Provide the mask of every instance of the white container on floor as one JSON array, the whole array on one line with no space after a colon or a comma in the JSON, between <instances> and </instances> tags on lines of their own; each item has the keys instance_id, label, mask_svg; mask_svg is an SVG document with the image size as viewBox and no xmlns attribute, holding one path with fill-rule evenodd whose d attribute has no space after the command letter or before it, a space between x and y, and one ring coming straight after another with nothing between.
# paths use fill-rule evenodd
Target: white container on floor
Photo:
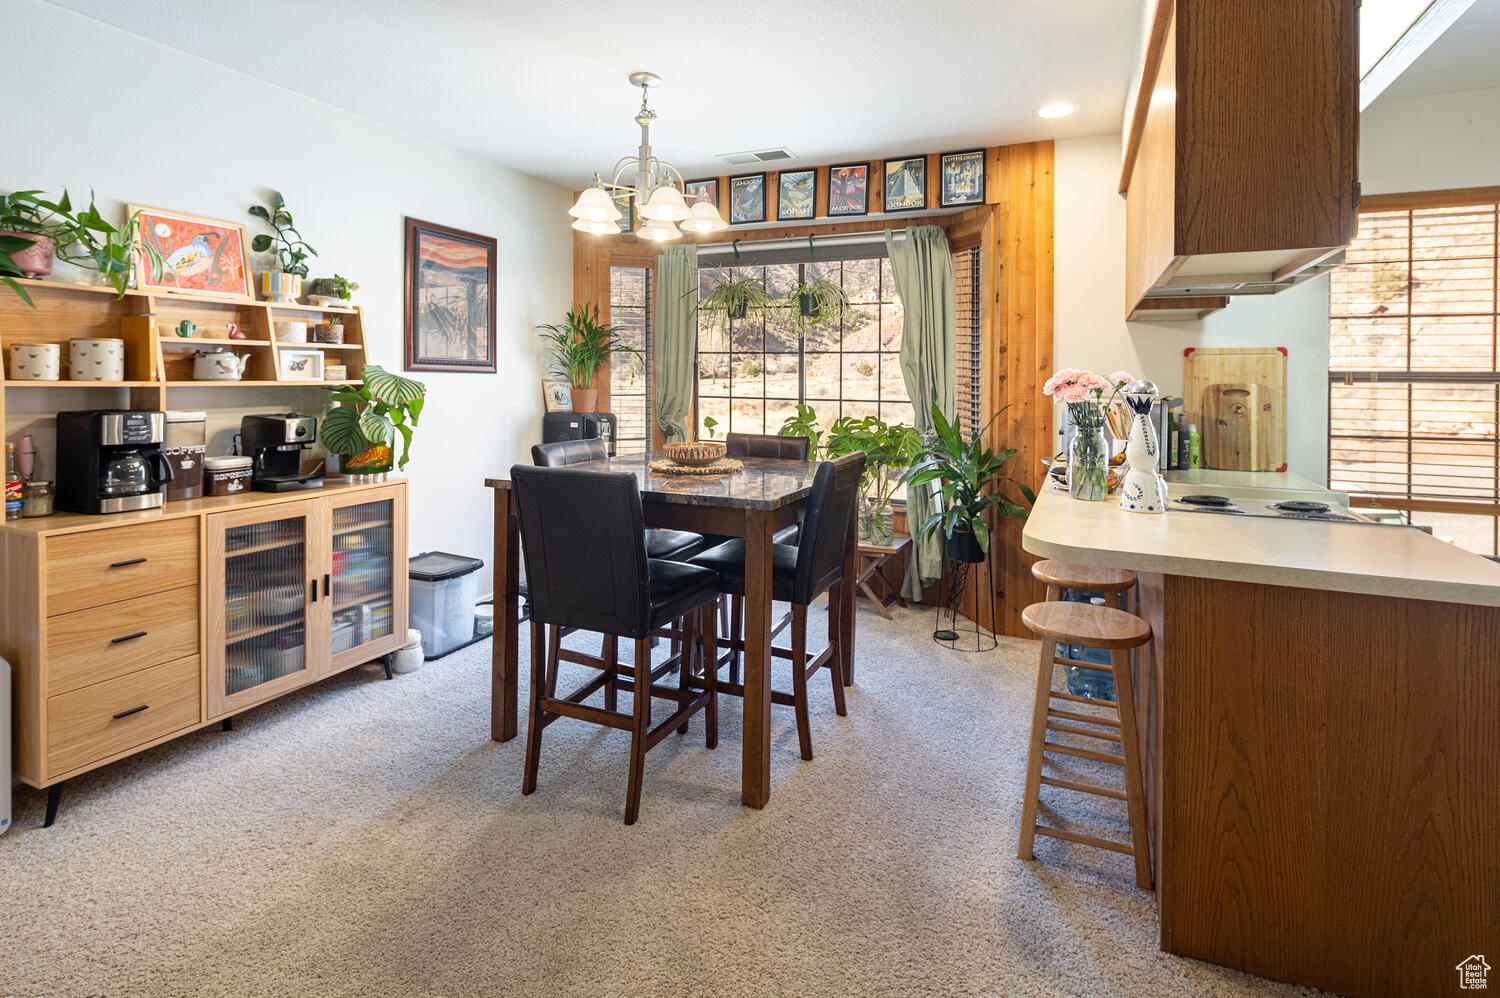
<instances>
[{"instance_id":1,"label":"white container on floor","mask_svg":"<svg viewBox=\"0 0 1500 998\"><path fill-rule=\"evenodd\" d=\"M408 673L416 671L420 668L424 660L421 631L415 629L408 629L407 636L407 643L400 649L395 652L392 666L394 673Z\"/></svg>"},{"instance_id":2,"label":"white container on floor","mask_svg":"<svg viewBox=\"0 0 1500 998\"><path fill-rule=\"evenodd\" d=\"M484 637L492 635L494 623L494 608L492 604L485 604L476 607L475 618L476 636Z\"/></svg>"},{"instance_id":3,"label":"white container on floor","mask_svg":"<svg viewBox=\"0 0 1500 998\"><path fill-rule=\"evenodd\" d=\"M440 552L428 552L409 559L409 625L421 631L426 659L437 658L472 640L474 636L475 603L482 560Z\"/></svg>"}]
</instances>

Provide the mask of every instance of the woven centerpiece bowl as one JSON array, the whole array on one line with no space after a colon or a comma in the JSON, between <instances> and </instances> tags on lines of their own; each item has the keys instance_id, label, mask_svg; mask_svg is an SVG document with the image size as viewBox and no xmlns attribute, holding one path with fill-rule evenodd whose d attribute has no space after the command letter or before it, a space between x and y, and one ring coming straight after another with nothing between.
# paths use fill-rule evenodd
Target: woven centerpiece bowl
<instances>
[{"instance_id":1,"label":"woven centerpiece bowl","mask_svg":"<svg viewBox=\"0 0 1500 998\"><path fill-rule=\"evenodd\" d=\"M725 457L725 447L724 443L708 442L684 442L664 445L665 456L675 463L686 466L706 466Z\"/></svg>"}]
</instances>

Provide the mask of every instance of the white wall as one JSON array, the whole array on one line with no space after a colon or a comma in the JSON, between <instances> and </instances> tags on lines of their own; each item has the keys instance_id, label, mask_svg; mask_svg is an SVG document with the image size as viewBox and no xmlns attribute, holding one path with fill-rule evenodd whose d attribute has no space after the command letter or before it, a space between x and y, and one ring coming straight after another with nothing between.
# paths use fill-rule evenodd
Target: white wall
<instances>
[{"instance_id":1,"label":"white wall","mask_svg":"<svg viewBox=\"0 0 1500 998\"><path fill-rule=\"evenodd\" d=\"M509 468L540 435L541 355L533 327L565 312L571 295L571 232L566 224L569 193L557 187L35 0L4 0L5 58L0 60L0 103L7 119L0 147L0 190L68 187L76 201L93 187L109 209L129 201L253 223L244 210L273 187L283 191L307 240L320 251L311 276L341 273L362 284L355 301L365 307L371 360L395 371L402 366L402 218L407 215L497 237L498 374L418 374L430 395L406 473L411 477L411 551L441 549L490 559L492 514L483 478ZM238 421L223 392L178 390L173 407L214 409L212 431ZM322 393L305 389L235 397L262 412L271 404L317 409ZM67 402L80 407L118 404L91 391ZM329 58L357 58L331 41ZM276 59L274 33L267 35L266 58Z\"/></svg>"},{"instance_id":2,"label":"white wall","mask_svg":"<svg viewBox=\"0 0 1500 998\"><path fill-rule=\"evenodd\" d=\"M1361 117L1360 177L1364 195L1500 185L1500 88L1401 98L1381 97Z\"/></svg>"}]
</instances>

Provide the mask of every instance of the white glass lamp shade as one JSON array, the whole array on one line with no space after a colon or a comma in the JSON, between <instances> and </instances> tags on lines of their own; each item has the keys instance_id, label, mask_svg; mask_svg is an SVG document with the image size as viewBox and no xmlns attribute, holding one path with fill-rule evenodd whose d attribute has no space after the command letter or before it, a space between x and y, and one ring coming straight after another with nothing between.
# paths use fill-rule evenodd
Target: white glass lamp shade
<instances>
[{"instance_id":1,"label":"white glass lamp shade","mask_svg":"<svg viewBox=\"0 0 1500 998\"><path fill-rule=\"evenodd\" d=\"M652 241L663 242L674 240L681 237L681 233L672 222L659 219L651 219L646 222L638 232L639 237Z\"/></svg>"},{"instance_id":2,"label":"white glass lamp shade","mask_svg":"<svg viewBox=\"0 0 1500 998\"><path fill-rule=\"evenodd\" d=\"M640 211L643 218L668 222L677 222L688 218L690 213L687 203L677 189L669 185L657 187Z\"/></svg>"},{"instance_id":3,"label":"white glass lamp shade","mask_svg":"<svg viewBox=\"0 0 1500 998\"><path fill-rule=\"evenodd\" d=\"M616 222L622 214L609 195L602 187L590 187L583 191L569 213L573 217L593 222Z\"/></svg>"},{"instance_id":4,"label":"white glass lamp shade","mask_svg":"<svg viewBox=\"0 0 1500 998\"><path fill-rule=\"evenodd\" d=\"M728 227L728 223L724 221L712 203L706 200L698 200L693 206L686 220L680 224L684 231L703 234L722 230Z\"/></svg>"},{"instance_id":5,"label":"white glass lamp shade","mask_svg":"<svg viewBox=\"0 0 1500 998\"><path fill-rule=\"evenodd\" d=\"M576 230L596 235L607 235L616 234L621 231L616 221L592 221L581 218L574 221L571 227Z\"/></svg>"}]
</instances>

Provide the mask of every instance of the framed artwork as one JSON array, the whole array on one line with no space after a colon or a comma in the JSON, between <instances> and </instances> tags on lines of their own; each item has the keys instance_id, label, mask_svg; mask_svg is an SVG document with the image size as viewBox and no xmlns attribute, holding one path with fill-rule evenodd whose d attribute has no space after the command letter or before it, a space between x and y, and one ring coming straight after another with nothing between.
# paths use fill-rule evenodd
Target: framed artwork
<instances>
[{"instance_id":1,"label":"framed artwork","mask_svg":"<svg viewBox=\"0 0 1500 998\"><path fill-rule=\"evenodd\" d=\"M542 384L545 412L551 413L572 411L571 383L566 379L543 379Z\"/></svg>"},{"instance_id":2,"label":"framed artwork","mask_svg":"<svg viewBox=\"0 0 1500 998\"><path fill-rule=\"evenodd\" d=\"M699 180L686 181L684 187L684 196L690 206L701 198L707 201L717 209L719 204L718 178L708 178Z\"/></svg>"},{"instance_id":3,"label":"framed artwork","mask_svg":"<svg viewBox=\"0 0 1500 998\"><path fill-rule=\"evenodd\" d=\"M730 211L730 224L741 224L766 221L766 185L764 173L759 173L729 177Z\"/></svg>"},{"instance_id":4,"label":"framed artwork","mask_svg":"<svg viewBox=\"0 0 1500 998\"><path fill-rule=\"evenodd\" d=\"M983 149L943 154L940 159L940 207L950 207L981 204L985 203L986 191L986 157Z\"/></svg>"},{"instance_id":5,"label":"framed artwork","mask_svg":"<svg viewBox=\"0 0 1500 998\"><path fill-rule=\"evenodd\" d=\"M179 212L126 204L127 217L140 211L137 240L154 248L163 258L166 267L160 275L152 274L147 267L137 267L135 285L139 290L216 296L254 300L248 260L244 226L238 223Z\"/></svg>"},{"instance_id":6,"label":"framed artwork","mask_svg":"<svg viewBox=\"0 0 1500 998\"><path fill-rule=\"evenodd\" d=\"M493 238L407 217L405 221L405 370L420 371L496 372L496 322L495 293L497 242Z\"/></svg>"},{"instance_id":7,"label":"framed artwork","mask_svg":"<svg viewBox=\"0 0 1500 998\"><path fill-rule=\"evenodd\" d=\"M917 156L905 158L884 160L884 211L891 212L921 210L926 208L926 156Z\"/></svg>"},{"instance_id":8,"label":"framed artwork","mask_svg":"<svg viewBox=\"0 0 1500 998\"><path fill-rule=\"evenodd\" d=\"M627 233L634 231L633 196L628 192L612 192L611 198L615 205L621 213L621 217L617 221L620 231Z\"/></svg>"},{"instance_id":9,"label":"framed artwork","mask_svg":"<svg viewBox=\"0 0 1500 998\"><path fill-rule=\"evenodd\" d=\"M324 377L323 352L317 349L307 350L295 350L282 348L277 351L279 374L279 378L284 381L322 381Z\"/></svg>"},{"instance_id":10,"label":"framed artwork","mask_svg":"<svg viewBox=\"0 0 1500 998\"><path fill-rule=\"evenodd\" d=\"M817 188L815 168L806 170L782 171L778 176L777 207L777 221L812 220L815 216L815 209Z\"/></svg>"},{"instance_id":11,"label":"framed artwork","mask_svg":"<svg viewBox=\"0 0 1500 998\"><path fill-rule=\"evenodd\" d=\"M860 163L829 166L827 215L834 216L864 215L868 213L869 181L870 163Z\"/></svg>"}]
</instances>

